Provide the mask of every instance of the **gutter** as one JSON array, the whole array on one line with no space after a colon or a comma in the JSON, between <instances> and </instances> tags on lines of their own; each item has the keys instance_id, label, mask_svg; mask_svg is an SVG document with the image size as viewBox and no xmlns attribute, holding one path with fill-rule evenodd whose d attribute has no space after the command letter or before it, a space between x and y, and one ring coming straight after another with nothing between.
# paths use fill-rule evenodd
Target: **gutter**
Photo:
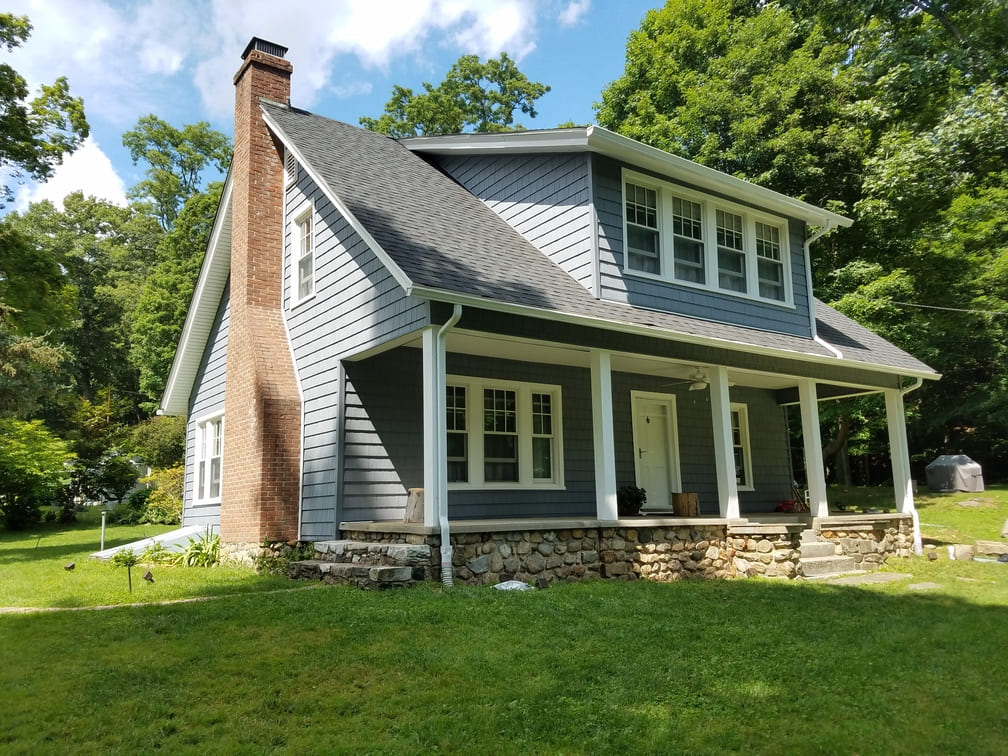
<instances>
[{"instance_id":1,"label":"gutter","mask_svg":"<svg viewBox=\"0 0 1008 756\"><path fill-rule=\"evenodd\" d=\"M812 338L818 343L834 352L838 358L843 359L842 354L837 350L818 337L816 323L811 266L810 248L812 244L833 231L836 227L831 219L827 219L826 225L810 237L805 240L803 246L806 276L807 293L809 301L810 326Z\"/></svg>"},{"instance_id":2,"label":"gutter","mask_svg":"<svg viewBox=\"0 0 1008 756\"><path fill-rule=\"evenodd\" d=\"M447 470L445 462L447 454L447 438L444 385L446 368L445 361L445 342L447 332L457 324L462 314L462 305L456 302L451 316L438 330L435 336L435 367L438 378L436 382L437 394L434 404L436 414L438 475L435 495L440 529L441 579L445 588L453 587L452 552L448 514L447 487Z\"/></svg>"}]
</instances>

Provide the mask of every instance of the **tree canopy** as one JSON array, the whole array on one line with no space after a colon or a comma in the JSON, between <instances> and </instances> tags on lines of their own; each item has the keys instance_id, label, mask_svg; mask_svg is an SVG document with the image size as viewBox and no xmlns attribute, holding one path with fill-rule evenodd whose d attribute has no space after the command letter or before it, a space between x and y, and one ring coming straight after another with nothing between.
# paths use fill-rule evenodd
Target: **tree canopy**
<instances>
[{"instance_id":1,"label":"tree canopy","mask_svg":"<svg viewBox=\"0 0 1008 756\"><path fill-rule=\"evenodd\" d=\"M89 127L85 116L82 98L71 96L67 79L61 76L51 84L41 86L39 93L32 99L26 80L7 63L0 63L0 166L7 174L19 180L25 177L43 181L51 176L54 168L62 162L64 155L73 152L89 134ZM24 44L29 38L32 28L28 18L0 12L0 43L10 51ZM6 199L11 199L12 189L7 185L3 186Z\"/></svg>"},{"instance_id":2,"label":"tree canopy","mask_svg":"<svg viewBox=\"0 0 1008 756\"><path fill-rule=\"evenodd\" d=\"M506 131L524 128L515 120L517 111L533 118L537 115L534 103L551 88L541 83L530 81L505 52L482 63L477 55L464 55L455 62L443 81L437 86L423 82L424 91L416 93L411 89L396 85L382 115L378 118L362 117L359 124L370 130L397 138L427 135L457 134L467 131L485 132Z\"/></svg>"}]
</instances>

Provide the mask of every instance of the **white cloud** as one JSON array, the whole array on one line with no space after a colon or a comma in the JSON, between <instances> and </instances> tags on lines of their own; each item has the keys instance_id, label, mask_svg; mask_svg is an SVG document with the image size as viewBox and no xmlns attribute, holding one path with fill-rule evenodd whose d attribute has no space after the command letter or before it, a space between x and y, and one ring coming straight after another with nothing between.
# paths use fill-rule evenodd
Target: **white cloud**
<instances>
[{"instance_id":1,"label":"white cloud","mask_svg":"<svg viewBox=\"0 0 1008 756\"><path fill-rule=\"evenodd\" d=\"M61 208L64 196L80 190L86 196L95 196L121 206L126 204L125 185L96 141L89 137L76 152L65 158L63 164L57 167L52 177L46 183L26 185L17 191L14 206L15 210L25 210L30 203L49 200Z\"/></svg>"},{"instance_id":2,"label":"white cloud","mask_svg":"<svg viewBox=\"0 0 1008 756\"><path fill-rule=\"evenodd\" d=\"M558 20L562 26L571 26L577 23L583 18L590 8L590 0L571 0L558 16Z\"/></svg>"}]
</instances>

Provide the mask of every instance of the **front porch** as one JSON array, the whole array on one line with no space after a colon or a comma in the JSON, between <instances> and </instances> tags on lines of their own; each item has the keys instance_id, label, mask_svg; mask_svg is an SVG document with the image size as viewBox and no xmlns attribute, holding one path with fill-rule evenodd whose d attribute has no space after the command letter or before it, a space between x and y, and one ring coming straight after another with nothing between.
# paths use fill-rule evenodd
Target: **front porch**
<instances>
[{"instance_id":1,"label":"front porch","mask_svg":"<svg viewBox=\"0 0 1008 756\"><path fill-rule=\"evenodd\" d=\"M590 518L545 518L522 520L458 520L450 523L451 563L455 581L484 586L514 579L541 586L554 582L597 578L638 579L665 582L687 579L721 579L758 576L786 579L808 578L802 561L803 541L812 533L860 570L877 568L891 556L906 557L912 553L913 527L910 515L897 513L814 518L808 515L773 515L757 520L730 519L717 517L632 517L609 520ZM426 549L427 559L416 572L416 579L441 580L440 529L422 523L380 522L341 522L340 529L344 541L362 544L408 544Z\"/></svg>"}]
</instances>

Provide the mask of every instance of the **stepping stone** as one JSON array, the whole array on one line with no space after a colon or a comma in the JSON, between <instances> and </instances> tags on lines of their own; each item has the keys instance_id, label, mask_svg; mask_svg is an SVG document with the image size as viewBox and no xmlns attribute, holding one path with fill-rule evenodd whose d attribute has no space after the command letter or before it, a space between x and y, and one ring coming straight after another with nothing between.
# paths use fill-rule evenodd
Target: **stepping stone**
<instances>
[{"instance_id":1,"label":"stepping stone","mask_svg":"<svg viewBox=\"0 0 1008 756\"><path fill-rule=\"evenodd\" d=\"M847 576L826 581L831 584L853 585L868 584L884 584L912 578L912 574L898 573L871 572L863 574Z\"/></svg>"},{"instance_id":2,"label":"stepping stone","mask_svg":"<svg viewBox=\"0 0 1008 756\"><path fill-rule=\"evenodd\" d=\"M918 591L923 591L939 589L943 586L933 582L922 582L920 583L915 583L907 585L907 590Z\"/></svg>"}]
</instances>

